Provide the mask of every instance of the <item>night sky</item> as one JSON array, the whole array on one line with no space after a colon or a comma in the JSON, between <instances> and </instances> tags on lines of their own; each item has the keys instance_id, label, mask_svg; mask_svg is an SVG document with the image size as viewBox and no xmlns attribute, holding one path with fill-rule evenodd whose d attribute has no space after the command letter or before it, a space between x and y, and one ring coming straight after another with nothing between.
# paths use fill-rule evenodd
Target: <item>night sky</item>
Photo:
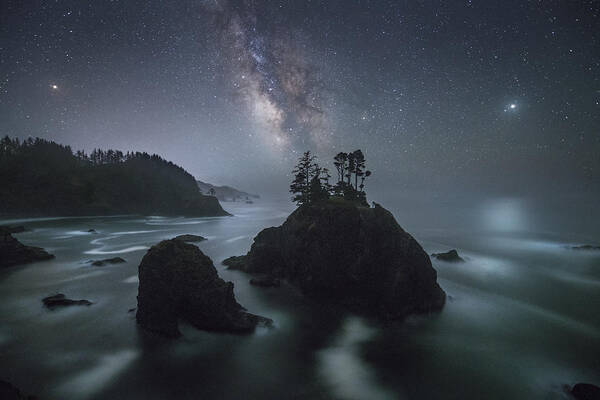
<instances>
[{"instance_id":1,"label":"night sky","mask_svg":"<svg viewBox=\"0 0 600 400\"><path fill-rule=\"evenodd\" d=\"M338 152L361 148L374 175L366 183L376 191L399 190L526 195L532 193L600 193L600 3L593 1L223 1L75 1L2 1L0 25L0 134L21 137L38 136L89 151L95 147L154 152L184 167L199 179L219 184L230 184L251 191L286 192L290 169L301 152L310 149L326 160Z\"/></svg>"}]
</instances>

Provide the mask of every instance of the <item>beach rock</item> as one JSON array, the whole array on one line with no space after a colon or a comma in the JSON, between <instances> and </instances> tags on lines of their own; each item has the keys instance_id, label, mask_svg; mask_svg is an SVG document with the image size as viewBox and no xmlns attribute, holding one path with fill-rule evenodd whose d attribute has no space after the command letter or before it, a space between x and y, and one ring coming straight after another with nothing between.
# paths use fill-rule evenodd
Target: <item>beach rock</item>
<instances>
[{"instance_id":1,"label":"beach rock","mask_svg":"<svg viewBox=\"0 0 600 400\"><path fill-rule=\"evenodd\" d=\"M90 229L86 232L95 234L98 232L94 229Z\"/></svg>"},{"instance_id":2,"label":"beach rock","mask_svg":"<svg viewBox=\"0 0 600 400\"><path fill-rule=\"evenodd\" d=\"M259 277L256 277L251 279L249 282L252 285L262 287L278 287L282 284L281 283L280 279L270 276L263 276Z\"/></svg>"},{"instance_id":3,"label":"beach rock","mask_svg":"<svg viewBox=\"0 0 600 400\"><path fill-rule=\"evenodd\" d=\"M461 257L459 256L458 251L454 249L447 252L441 253L432 253L431 256L441 261L452 262L464 262L465 260Z\"/></svg>"},{"instance_id":4,"label":"beach rock","mask_svg":"<svg viewBox=\"0 0 600 400\"><path fill-rule=\"evenodd\" d=\"M110 258L101 260L90 261L91 265L94 266L104 266L107 264L113 264L124 263L127 261L126 260L120 257L112 257L114 258Z\"/></svg>"},{"instance_id":5,"label":"beach rock","mask_svg":"<svg viewBox=\"0 0 600 400\"><path fill-rule=\"evenodd\" d=\"M53 309L57 307L69 306L76 305L83 305L88 306L92 304L89 300L75 300L69 299L63 294L60 293L55 295L47 297L42 300L44 304L47 308Z\"/></svg>"},{"instance_id":6,"label":"beach rock","mask_svg":"<svg viewBox=\"0 0 600 400\"><path fill-rule=\"evenodd\" d=\"M413 313L423 313L440 310L445 302L445 293L436 282L437 274L428 256L416 240L399 226L391 213L377 204L370 208L339 200L331 200L309 205L303 205L293 212L281 226L264 229L255 237L251 249L245 257L229 258L223 262L232 268L284 279L302 290L305 294L316 297L320 300L343 305L354 311L383 319L398 319Z\"/></svg>"},{"instance_id":7,"label":"beach rock","mask_svg":"<svg viewBox=\"0 0 600 400\"><path fill-rule=\"evenodd\" d=\"M179 240L165 240L149 249L139 265L139 283L136 319L143 328L170 337L179 336L178 320L184 320L199 329L239 333L251 333L258 324L270 325L272 320L248 313L235 299L233 291L233 283L224 281L219 277L211 259L202 253L198 247Z\"/></svg>"},{"instance_id":8,"label":"beach rock","mask_svg":"<svg viewBox=\"0 0 600 400\"><path fill-rule=\"evenodd\" d=\"M600 387L592 384L586 383L576 383L572 388L570 393L578 400L600 400Z\"/></svg>"},{"instance_id":9,"label":"beach rock","mask_svg":"<svg viewBox=\"0 0 600 400\"><path fill-rule=\"evenodd\" d=\"M28 396L24 394L17 388L8 382L0 380L0 399L5 400L34 400L38 399L34 396Z\"/></svg>"},{"instance_id":10,"label":"beach rock","mask_svg":"<svg viewBox=\"0 0 600 400\"><path fill-rule=\"evenodd\" d=\"M206 240L207 239L199 235L188 234L184 234L175 237L174 240L180 240L186 242L198 242Z\"/></svg>"},{"instance_id":11,"label":"beach rock","mask_svg":"<svg viewBox=\"0 0 600 400\"><path fill-rule=\"evenodd\" d=\"M585 245L571 246L570 248L573 250L579 250L596 251L600 251L600 245L596 245L586 244Z\"/></svg>"},{"instance_id":12,"label":"beach rock","mask_svg":"<svg viewBox=\"0 0 600 400\"><path fill-rule=\"evenodd\" d=\"M6 226L0 226L0 234L6 233L6 232L11 234L25 232L26 230L24 226L10 226L4 225Z\"/></svg>"},{"instance_id":13,"label":"beach rock","mask_svg":"<svg viewBox=\"0 0 600 400\"><path fill-rule=\"evenodd\" d=\"M246 256L232 256L222 261L222 264L228 267L228 269L235 270L244 270L245 266Z\"/></svg>"},{"instance_id":14,"label":"beach rock","mask_svg":"<svg viewBox=\"0 0 600 400\"><path fill-rule=\"evenodd\" d=\"M42 248L31 246L27 246L21 243L7 231L0 232L0 268L5 267L29 263L37 261L52 259L55 256L48 253Z\"/></svg>"}]
</instances>

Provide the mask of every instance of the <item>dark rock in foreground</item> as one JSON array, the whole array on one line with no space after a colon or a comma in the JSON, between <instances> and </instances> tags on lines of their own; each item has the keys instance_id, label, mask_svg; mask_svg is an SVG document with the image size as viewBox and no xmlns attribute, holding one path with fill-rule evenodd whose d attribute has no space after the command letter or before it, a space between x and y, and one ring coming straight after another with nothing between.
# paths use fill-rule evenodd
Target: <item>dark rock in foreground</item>
<instances>
[{"instance_id":1,"label":"dark rock in foreground","mask_svg":"<svg viewBox=\"0 0 600 400\"><path fill-rule=\"evenodd\" d=\"M432 253L431 256L439 260L449 262L464 262L465 260L461 257L458 254L457 250L454 249L444 253Z\"/></svg>"},{"instance_id":2,"label":"dark rock in foreground","mask_svg":"<svg viewBox=\"0 0 600 400\"><path fill-rule=\"evenodd\" d=\"M282 284L281 283L280 279L270 276L263 276L259 277L256 277L251 279L249 282L252 285L262 287L278 287Z\"/></svg>"},{"instance_id":3,"label":"dark rock in foreground","mask_svg":"<svg viewBox=\"0 0 600 400\"><path fill-rule=\"evenodd\" d=\"M600 251L600 246L596 245L584 244L586 245L571 246L570 248L573 250L585 250Z\"/></svg>"},{"instance_id":4,"label":"dark rock in foreground","mask_svg":"<svg viewBox=\"0 0 600 400\"><path fill-rule=\"evenodd\" d=\"M5 267L29 263L42 260L46 260L54 258L54 255L47 253L44 249L37 247L23 245L7 231L0 231L0 268Z\"/></svg>"},{"instance_id":5,"label":"dark rock in foreground","mask_svg":"<svg viewBox=\"0 0 600 400\"><path fill-rule=\"evenodd\" d=\"M98 232L94 229L90 229L86 232L95 234Z\"/></svg>"},{"instance_id":6,"label":"dark rock in foreground","mask_svg":"<svg viewBox=\"0 0 600 400\"><path fill-rule=\"evenodd\" d=\"M224 281L219 277L211 259L202 253L198 247L179 240L165 240L149 249L139 265L138 307L136 317L139 324L145 329L171 337L179 336L178 320L182 319L199 329L240 333L251 333L258 324L269 325L272 321L266 318L247 313L235 299L233 291L233 283Z\"/></svg>"},{"instance_id":7,"label":"dark rock in foreground","mask_svg":"<svg viewBox=\"0 0 600 400\"><path fill-rule=\"evenodd\" d=\"M445 293L436 282L437 274L428 256L416 240L399 226L390 212L376 204L374 208L362 207L343 201L330 200L325 202L300 207L290 215L282 226L264 229L255 238L250 251L245 257L231 258L224 261L225 265L251 273L260 273L287 280L307 294L329 302L345 305L352 310L385 319L401 318L409 314L428 312L441 309L445 302Z\"/></svg>"},{"instance_id":8,"label":"dark rock in foreground","mask_svg":"<svg viewBox=\"0 0 600 400\"><path fill-rule=\"evenodd\" d=\"M576 400L600 400L600 387L587 383L578 383L573 386L570 392Z\"/></svg>"},{"instance_id":9,"label":"dark rock in foreground","mask_svg":"<svg viewBox=\"0 0 600 400\"><path fill-rule=\"evenodd\" d=\"M11 233L9 234L25 232L26 230L24 226L9 226L5 225L7 226L0 226L0 233Z\"/></svg>"},{"instance_id":10,"label":"dark rock in foreground","mask_svg":"<svg viewBox=\"0 0 600 400\"><path fill-rule=\"evenodd\" d=\"M88 306L92 304L89 300L75 300L69 299L63 294L57 294L52 296L47 297L42 300L44 304L47 308L53 309L57 307L77 305L83 305Z\"/></svg>"},{"instance_id":11,"label":"dark rock in foreground","mask_svg":"<svg viewBox=\"0 0 600 400\"><path fill-rule=\"evenodd\" d=\"M37 398L34 396L28 396L21 393L19 389L15 387L11 384L5 381L0 380L0 399L5 400L34 400Z\"/></svg>"},{"instance_id":12,"label":"dark rock in foreground","mask_svg":"<svg viewBox=\"0 0 600 400\"><path fill-rule=\"evenodd\" d=\"M97 260L93 261L90 262L92 266L104 266L107 264L111 264L124 263L127 261L120 257L114 257L112 258L105 259L101 260Z\"/></svg>"},{"instance_id":13,"label":"dark rock in foreground","mask_svg":"<svg viewBox=\"0 0 600 400\"><path fill-rule=\"evenodd\" d=\"M190 234L185 234L174 237L174 240L180 240L186 242L198 242L206 240L203 236Z\"/></svg>"},{"instance_id":14,"label":"dark rock in foreground","mask_svg":"<svg viewBox=\"0 0 600 400\"><path fill-rule=\"evenodd\" d=\"M222 264L228 267L228 269L237 270L244 270L245 266L245 264L246 256L232 256L222 261Z\"/></svg>"}]
</instances>

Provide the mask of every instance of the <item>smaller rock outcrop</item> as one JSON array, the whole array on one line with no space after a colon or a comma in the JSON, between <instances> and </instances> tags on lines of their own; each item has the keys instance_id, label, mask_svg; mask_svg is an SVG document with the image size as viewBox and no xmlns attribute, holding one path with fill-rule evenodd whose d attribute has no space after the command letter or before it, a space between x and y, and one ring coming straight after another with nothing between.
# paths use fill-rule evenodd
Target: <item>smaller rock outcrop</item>
<instances>
[{"instance_id":1,"label":"smaller rock outcrop","mask_svg":"<svg viewBox=\"0 0 600 400\"><path fill-rule=\"evenodd\" d=\"M461 257L459 256L458 251L454 249L447 252L441 253L432 253L431 256L441 261L452 262L464 262L465 260Z\"/></svg>"},{"instance_id":2,"label":"smaller rock outcrop","mask_svg":"<svg viewBox=\"0 0 600 400\"><path fill-rule=\"evenodd\" d=\"M575 399L580 400L600 400L600 387L592 384L586 383L577 383L572 387L570 392Z\"/></svg>"},{"instance_id":3,"label":"smaller rock outcrop","mask_svg":"<svg viewBox=\"0 0 600 400\"><path fill-rule=\"evenodd\" d=\"M594 251L600 251L600 245L597 245L585 244L583 245L571 246L570 249L575 250Z\"/></svg>"},{"instance_id":4,"label":"smaller rock outcrop","mask_svg":"<svg viewBox=\"0 0 600 400\"><path fill-rule=\"evenodd\" d=\"M55 295L47 297L42 300L43 303L47 308L52 309L59 307L77 305L83 305L88 306L92 304L92 302L83 299L81 300L75 300L67 298L64 294L60 293Z\"/></svg>"},{"instance_id":5,"label":"smaller rock outcrop","mask_svg":"<svg viewBox=\"0 0 600 400\"><path fill-rule=\"evenodd\" d=\"M95 234L98 232L94 229L89 229L87 232L90 233Z\"/></svg>"},{"instance_id":6,"label":"smaller rock outcrop","mask_svg":"<svg viewBox=\"0 0 600 400\"><path fill-rule=\"evenodd\" d=\"M222 261L222 264L228 267L228 269L235 270L245 270L246 258L245 254L244 256L232 256Z\"/></svg>"},{"instance_id":7,"label":"smaller rock outcrop","mask_svg":"<svg viewBox=\"0 0 600 400\"><path fill-rule=\"evenodd\" d=\"M185 234L174 237L174 240L179 240L185 242L198 242L206 240L203 236L190 234Z\"/></svg>"},{"instance_id":8,"label":"smaller rock outcrop","mask_svg":"<svg viewBox=\"0 0 600 400\"><path fill-rule=\"evenodd\" d=\"M281 283L280 279L270 276L266 275L268 276L263 276L257 277L250 279L249 283L252 285L262 287L278 287L282 284Z\"/></svg>"},{"instance_id":9,"label":"smaller rock outcrop","mask_svg":"<svg viewBox=\"0 0 600 400\"><path fill-rule=\"evenodd\" d=\"M248 313L235 299L233 291L233 283L224 281L219 277L211 259L197 247L180 240L165 240L149 249L139 265L139 283L136 319L143 328L170 337L179 337L178 320L185 320L197 328L206 330L239 333L251 333L259 324L270 325L272 320Z\"/></svg>"},{"instance_id":10,"label":"smaller rock outcrop","mask_svg":"<svg viewBox=\"0 0 600 400\"><path fill-rule=\"evenodd\" d=\"M15 238L6 230L0 230L0 268L5 267L29 263L42 260L46 260L54 258L54 255L47 253L44 249L37 247L24 245Z\"/></svg>"},{"instance_id":11,"label":"smaller rock outcrop","mask_svg":"<svg viewBox=\"0 0 600 400\"><path fill-rule=\"evenodd\" d=\"M93 266L104 266L108 264L113 264L124 263L127 261L126 260L120 257L112 257L114 258L110 258L101 260L93 260L89 262Z\"/></svg>"}]
</instances>

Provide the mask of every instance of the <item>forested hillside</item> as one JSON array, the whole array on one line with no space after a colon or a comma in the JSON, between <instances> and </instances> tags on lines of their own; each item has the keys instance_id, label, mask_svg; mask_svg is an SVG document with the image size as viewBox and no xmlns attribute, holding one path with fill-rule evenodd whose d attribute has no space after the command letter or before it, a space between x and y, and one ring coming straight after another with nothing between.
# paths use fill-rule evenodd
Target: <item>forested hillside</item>
<instances>
[{"instance_id":1,"label":"forested hillside","mask_svg":"<svg viewBox=\"0 0 600 400\"><path fill-rule=\"evenodd\" d=\"M0 214L39 215L100 215L129 213L204 216L227 215L215 197L202 195L199 191L194 177L182 168L158 156L145 153L95 150L89 155L82 151L73 152L70 147L41 139L28 139L22 142L7 136L0 141Z\"/></svg>"}]
</instances>

